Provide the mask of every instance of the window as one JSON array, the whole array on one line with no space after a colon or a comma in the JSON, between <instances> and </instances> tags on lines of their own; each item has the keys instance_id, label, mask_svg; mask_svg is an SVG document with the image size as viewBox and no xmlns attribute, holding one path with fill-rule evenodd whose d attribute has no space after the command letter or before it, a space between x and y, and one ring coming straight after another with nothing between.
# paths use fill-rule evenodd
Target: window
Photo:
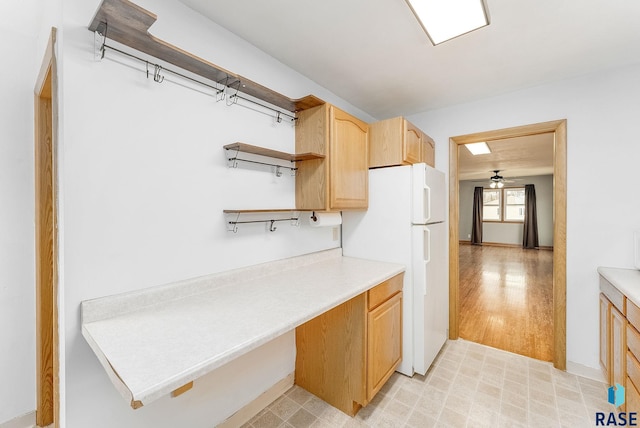
<instances>
[{"instance_id":1,"label":"window","mask_svg":"<svg viewBox=\"0 0 640 428\"><path fill-rule=\"evenodd\" d=\"M501 200L502 190L484 189L483 192L483 221L501 221Z\"/></svg>"},{"instance_id":2,"label":"window","mask_svg":"<svg viewBox=\"0 0 640 428\"><path fill-rule=\"evenodd\" d=\"M504 221L524 221L525 199L525 192L523 188L512 188L503 190L505 195Z\"/></svg>"},{"instance_id":3,"label":"window","mask_svg":"<svg viewBox=\"0 0 640 428\"><path fill-rule=\"evenodd\" d=\"M500 189L483 189L483 221L496 222L523 222L525 209L525 193L524 188L504 188Z\"/></svg>"}]
</instances>

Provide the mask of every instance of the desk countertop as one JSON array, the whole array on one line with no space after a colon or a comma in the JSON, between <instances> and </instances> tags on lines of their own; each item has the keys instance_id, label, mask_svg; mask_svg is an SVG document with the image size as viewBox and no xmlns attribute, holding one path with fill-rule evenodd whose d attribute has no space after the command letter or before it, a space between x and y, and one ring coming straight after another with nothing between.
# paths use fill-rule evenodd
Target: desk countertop
<instances>
[{"instance_id":1,"label":"desk countertop","mask_svg":"<svg viewBox=\"0 0 640 428\"><path fill-rule=\"evenodd\" d=\"M135 408L150 402L211 371L369 289L405 270L402 265L378 262L341 256L341 248L273 262L134 292L82 302L82 333L119 391Z\"/></svg>"}]
</instances>

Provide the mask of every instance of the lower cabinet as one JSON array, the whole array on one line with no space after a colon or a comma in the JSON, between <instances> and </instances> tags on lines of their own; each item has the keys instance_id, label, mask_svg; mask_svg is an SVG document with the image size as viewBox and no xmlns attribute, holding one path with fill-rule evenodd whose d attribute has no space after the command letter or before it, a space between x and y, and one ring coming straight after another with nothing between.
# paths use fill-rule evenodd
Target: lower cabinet
<instances>
[{"instance_id":1,"label":"lower cabinet","mask_svg":"<svg viewBox=\"0 0 640 428\"><path fill-rule=\"evenodd\" d=\"M617 309L608 299L605 294L601 293L600 298L600 360L605 378L609 385L614 385L618 383L626 388L627 379L627 320L624 314Z\"/></svg>"},{"instance_id":2,"label":"lower cabinet","mask_svg":"<svg viewBox=\"0 0 640 428\"><path fill-rule=\"evenodd\" d=\"M600 360L605 378L609 385L619 384L625 388L625 399L623 404L617 408L617 412L640 412L640 307L621 290L633 290L640 286L640 272L628 269L599 268L600 280Z\"/></svg>"},{"instance_id":3,"label":"lower cabinet","mask_svg":"<svg viewBox=\"0 0 640 428\"><path fill-rule=\"evenodd\" d=\"M375 287L299 326L296 330L296 362L295 383L352 417L360 408L367 405L393 373L402 359L402 273Z\"/></svg>"}]
</instances>

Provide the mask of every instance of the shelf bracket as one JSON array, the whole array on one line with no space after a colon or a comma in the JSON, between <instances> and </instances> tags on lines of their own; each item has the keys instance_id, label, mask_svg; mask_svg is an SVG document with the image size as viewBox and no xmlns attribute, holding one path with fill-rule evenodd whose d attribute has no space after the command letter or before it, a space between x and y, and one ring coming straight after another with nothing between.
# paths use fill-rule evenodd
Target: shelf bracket
<instances>
[{"instance_id":1,"label":"shelf bracket","mask_svg":"<svg viewBox=\"0 0 640 428\"><path fill-rule=\"evenodd\" d=\"M264 162L247 159L238 158L239 150L224 148L227 152L227 160L229 168L238 168L238 162L243 162L274 167L274 172L276 177L282 177L282 169L289 169L292 176L296 176L298 168L295 165L293 161L290 161L292 166L281 165L274 163Z\"/></svg>"},{"instance_id":2,"label":"shelf bracket","mask_svg":"<svg viewBox=\"0 0 640 428\"><path fill-rule=\"evenodd\" d=\"M278 229L274 223L279 222L289 221L291 226L298 227L300 226L300 212L291 209L289 218L273 218L270 216L266 216L262 219L250 220L240 220L241 214L251 214L255 215L258 213L249 211L234 211L224 212L229 216L235 213L235 217L227 220L227 231L237 233L238 231L238 225L242 224L263 223L267 223L267 228L270 232L274 232ZM265 210L264 213L283 211L284 210L279 210L271 211Z\"/></svg>"},{"instance_id":3,"label":"shelf bracket","mask_svg":"<svg viewBox=\"0 0 640 428\"><path fill-rule=\"evenodd\" d=\"M107 38L106 35L107 30L107 26L106 22L101 22L98 27L94 32L94 59L100 61L104 59L105 53L106 48L105 47Z\"/></svg>"}]
</instances>

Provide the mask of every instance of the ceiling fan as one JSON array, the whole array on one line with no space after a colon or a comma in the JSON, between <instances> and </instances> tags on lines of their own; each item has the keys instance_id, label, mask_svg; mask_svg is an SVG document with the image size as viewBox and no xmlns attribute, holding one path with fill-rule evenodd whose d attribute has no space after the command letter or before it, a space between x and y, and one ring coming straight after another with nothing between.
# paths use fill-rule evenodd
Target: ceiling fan
<instances>
[{"instance_id":1,"label":"ceiling fan","mask_svg":"<svg viewBox=\"0 0 640 428\"><path fill-rule=\"evenodd\" d=\"M490 179L490 187L493 188L502 188L504 185L504 183L511 183L515 181L513 180L505 180L503 176L499 175L500 170L493 170L494 174Z\"/></svg>"}]
</instances>

